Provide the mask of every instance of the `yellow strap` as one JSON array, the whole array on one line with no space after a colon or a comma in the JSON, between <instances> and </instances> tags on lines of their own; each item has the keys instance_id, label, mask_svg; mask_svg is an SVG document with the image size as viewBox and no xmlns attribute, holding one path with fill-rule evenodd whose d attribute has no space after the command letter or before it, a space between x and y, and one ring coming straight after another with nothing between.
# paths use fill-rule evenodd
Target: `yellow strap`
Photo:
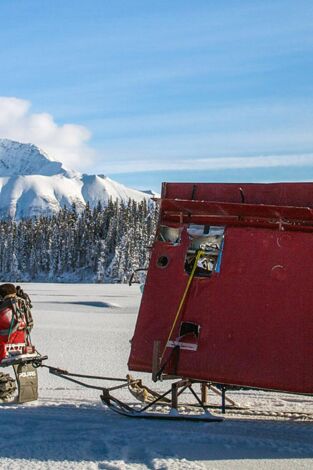
<instances>
[{"instance_id":1,"label":"yellow strap","mask_svg":"<svg viewBox=\"0 0 313 470\"><path fill-rule=\"evenodd\" d=\"M200 258L204 253L203 251L199 250L197 253L192 270L187 283L184 293L182 297L172 326L164 347L160 360L162 361L165 352L167 347L168 341L170 340L180 314L183 306L194 276L197 266L198 262Z\"/></svg>"}]
</instances>

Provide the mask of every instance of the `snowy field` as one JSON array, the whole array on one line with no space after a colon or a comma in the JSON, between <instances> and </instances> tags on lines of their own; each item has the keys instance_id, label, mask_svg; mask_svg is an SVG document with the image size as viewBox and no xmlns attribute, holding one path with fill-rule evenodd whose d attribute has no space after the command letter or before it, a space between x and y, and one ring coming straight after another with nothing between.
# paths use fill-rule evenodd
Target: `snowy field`
<instances>
[{"instance_id":1,"label":"snowy field","mask_svg":"<svg viewBox=\"0 0 313 470\"><path fill-rule=\"evenodd\" d=\"M313 422L298 414L304 412L313 414L313 398L261 392L233 392L228 395L244 405L252 405L264 413L257 417L226 414L226 420L221 423L173 422L166 421L134 420L114 414L100 404L98 391L85 389L48 374L47 370L41 368L39 372L40 396L38 402L19 406L7 405L1 407L0 469L11 469L148 469L294 469L313 468ZM110 376L125 377L130 344L140 300L139 286L107 285L23 284L33 301L35 325L32 337L34 343L40 352L49 356L48 364L75 372ZM282 418L279 414L289 412L289 418ZM142 374L145 381L149 383L149 377ZM265 411L270 410L272 415L266 416ZM119 396L129 399L127 394Z\"/></svg>"}]
</instances>

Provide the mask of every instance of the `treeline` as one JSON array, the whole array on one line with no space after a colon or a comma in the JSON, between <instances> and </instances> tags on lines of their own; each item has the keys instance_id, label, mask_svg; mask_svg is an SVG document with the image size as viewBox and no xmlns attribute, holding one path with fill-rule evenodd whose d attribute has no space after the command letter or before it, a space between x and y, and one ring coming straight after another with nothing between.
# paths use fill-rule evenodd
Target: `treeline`
<instances>
[{"instance_id":1,"label":"treeline","mask_svg":"<svg viewBox=\"0 0 313 470\"><path fill-rule=\"evenodd\" d=\"M9 220L0 222L0 281L9 281L14 282L25 281L76 282L126 282L133 271L148 264L149 252L147 248L153 241L157 217L157 208L151 202L143 201L138 203L132 200L127 203L110 200L107 207L102 207L100 202L96 208L91 209L88 204L82 212L77 212L75 205L70 209L65 208L56 215L49 217L43 216L39 218L16 221Z\"/></svg>"}]
</instances>

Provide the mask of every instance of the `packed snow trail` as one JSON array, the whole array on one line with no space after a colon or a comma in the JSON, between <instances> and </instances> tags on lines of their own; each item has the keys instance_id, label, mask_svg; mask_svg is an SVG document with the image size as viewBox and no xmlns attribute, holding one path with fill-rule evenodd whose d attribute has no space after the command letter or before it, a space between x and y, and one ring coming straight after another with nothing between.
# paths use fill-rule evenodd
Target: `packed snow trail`
<instances>
[{"instance_id":1,"label":"packed snow trail","mask_svg":"<svg viewBox=\"0 0 313 470\"><path fill-rule=\"evenodd\" d=\"M227 417L223 423L203 423L136 420L115 415L100 404L98 391L85 389L48 374L47 370L39 369L40 395L38 402L18 406L6 405L1 408L0 469L7 469L81 469L240 469L300 469L313 467L313 423L300 420L283 420L261 417L255 418ZM131 338L140 300L139 288L120 285L86 285L26 284L22 285L33 299L35 324L33 335L33 342L41 352L49 355L49 364L74 372L125 377L127 371L127 362ZM313 412L313 398L251 391L247 392L232 392L231 397L247 405L254 405L261 409L275 411ZM131 400L127 392L123 392L122 399ZM151 385L148 374L143 380Z\"/></svg>"},{"instance_id":2,"label":"packed snow trail","mask_svg":"<svg viewBox=\"0 0 313 470\"><path fill-rule=\"evenodd\" d=\"M2 409L1 425L4 438L0 441L1 468L10 463L10 468L110 468L146 468L150 469L179 468L225 468L225 461L229 461L229 468L253 468L255 464L260 468L299 468L311 468L313 461L313 426L305 423L229 419L223 423L212 423L208 424L183 422L175 423L152 421L136 421L114 415L97 404L79 403L68 404L42 400L37 406L23 406L18 409Z\"/></svg>"}]
</instances>

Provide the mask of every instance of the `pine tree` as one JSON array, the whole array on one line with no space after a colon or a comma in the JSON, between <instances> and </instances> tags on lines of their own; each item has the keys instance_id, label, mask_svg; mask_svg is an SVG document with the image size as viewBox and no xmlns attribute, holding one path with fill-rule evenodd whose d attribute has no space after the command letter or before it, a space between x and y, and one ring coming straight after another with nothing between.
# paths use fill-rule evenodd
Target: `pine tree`
<instances>
[{"instance_id":1,"label":"pine tree","mask_svg":"<svg viewBox=\"0 0 313 470\"><path fill-rule=\"evenodd\" d=\"M54 281L71 279L75 281L83 280L91 282L126 282L133 271L138 268L147 266L149 261L149 252L147 248L153 241L158 211L154 204L148 205L145 200L139 203L134 201L120 202L109 200L106 208L99 203L93 209L87 204L85 209L79 212L74 204L69 208L64 208L57 214L51 217L43 216L36 218L18 221L8 220L0 221L0 276L2 280L23 281L48 279Z\"/></svg>"}]
</instances>

